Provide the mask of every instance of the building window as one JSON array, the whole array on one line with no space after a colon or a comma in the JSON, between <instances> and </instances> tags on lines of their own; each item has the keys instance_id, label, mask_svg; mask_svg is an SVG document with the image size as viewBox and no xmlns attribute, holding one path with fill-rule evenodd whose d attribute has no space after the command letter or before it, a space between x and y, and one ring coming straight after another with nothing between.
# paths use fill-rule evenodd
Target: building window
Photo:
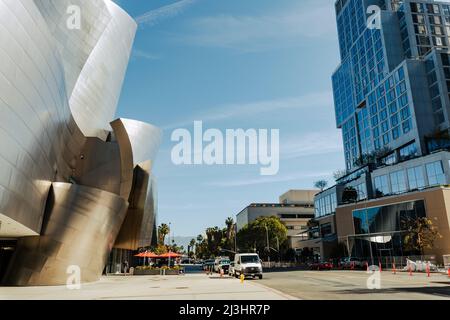
<instances>
[{"instance_id":1,"label":"building window","mask_svg":"<svg viewBox=\"0 0 450 320\"><path fill-rule=\"evenodd\" d=\"M404 147L399 150L400 156L400 160L402 160L403 161L414 157L417 156L417 151L418 153L417 147L415 142L412 143Z\"/></svg>"},{"instance_id":2,"label":"building window","mask_svg":"<svg viewBox=\"0 0 450 320\"><path fill-rule=\"evenodd\" d=\"M411 168L407 170L409 185L410 190L412 190L421 189L425 187L425 181L423 171L423 167L420 166L418 167Z\"/></svg>"},{"instance_id":3,"label":"building window","mask_svg":"<svg viewBox=\"0 0 450 320\"><path fill-rule=\"evenodd\" d=\"M441 161L437 161L426 165L426 169L429 183L430 186L439 185L444 185L446 182L445 176L443 168L442 163Z\"/></svg>"},{"instance_id":4,"label":"building window","mask_svg":"<svg viewBox=\"0 0 450 320\"><path fill-rule=\"evenodd\" d=\"M331 223L327 223L322 225L321 224L320 229L321 237L325 237L331 235L332 233L332 228Z\"/></svg>"},{"instance_id":5,"label":"building window","mask_svg":"<svg viewBox=\"0 0 450 320\"><path fill-rule=\"evenodd\" d=\"M390 176L391 181L392 193L402 193L406 191L406 189L405 176L403 171L396 171L398 172L391 173Z\"/></svg>"},{"instance_id":6,"label":"building window","mask_svg":"<svg viewBox=\"0 0 450 320\"><path fill-rule=\"evenodd\" d=\"M374 188L376 193L376 197L381 197L390 193L388 180L388 176L386 175L382 175L384 176L379 176L374 178Z\"/></svg>"},{"instance_id":7,"label":"building window","mask_svg":"<svg viewBox=\"0 0 450 320\"><path fill-rule=\"evenodd\" d=\"M383 158L382 158L381 162L386 165L392 165L396 163L397 161L397 156L395 152L387 156Z\"/></svg>"},{"instance_id":8,"label":"building window","mask_svg":"<svg viewBox=\"0 0 450 320\"><path fill-rule=\"evenodd\" d=\"M365 183L361 183L363 184L360 184L355 187L357 194L357 200L360 201L366 199L367 199L367 194L366 187Z\"/></svg>"}]
</instances>

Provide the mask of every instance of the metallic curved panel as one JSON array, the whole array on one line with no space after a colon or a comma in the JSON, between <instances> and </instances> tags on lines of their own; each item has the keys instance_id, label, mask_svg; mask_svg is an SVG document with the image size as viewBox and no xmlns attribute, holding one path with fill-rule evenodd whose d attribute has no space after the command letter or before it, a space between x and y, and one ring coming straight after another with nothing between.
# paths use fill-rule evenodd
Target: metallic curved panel
<instances>
[{"instance_id":1,"label":"metallic curved panel","mask_svg":"<svg viewBox=\"0 0 450 320\"><path fill-rule=\"evenodd\" d=\"M110 130L109 123L113 119L116 109L126 71L137 26L134 20L124 11L110 0L35 0L36 5L43 15L58 45L59 52L64 64L66 84L69 100L70 109L77 124L85 136L105 139L108 131ZM66 12L69 5L76 5L82 9L81 18L81 30L67 28L67 21L69 16Z\"/></svg>"},{"instance_id":2,"label":"metallic curved panel","mask_svg":"<svg viewBox=\"0 0 450 320\"><path fill-rule=\"evenodd\" d=\"M149 246L151 243L155 219L156 213L156 191L154 181L149 173L149 168L142 167L138 165L134 170L134 179L129 201L129 207L125 219L115 243L114 247L122 249L136 250L142 247ZM149 161L147 164L150 165Z\"/></svg>"},{"instance_id":3,"label":"metallic curved panel","mask_svg":"<svg viewBox=\"0 0 450 320\"><path fill-rule=\"evenodd\" d=\"M151 178L151 165L161 141L161 130L135 120L119 119L110 124L116 109L137 25L126 13L110 0L0 0L0 237L19 239L16 252L5 279L7 283L17 285L41 285L64 284L67 276L66 269L68 265L80 265L83 282L98 280L107 256L115 242L126 216L121 238L131 248L147 244L152 235L148 225L154 225L156 198ZM78 5L81 9L81 30L67 29L68 5ZM128 200L132 204L127 214Z\"/></svg>"},{"instance_id":4,"label":"metallic curved panel","mask_svg":"<svg viewBox=\"0 0 450 320\"><path fill-rule=\"evenodd\" d=\"M40 285L65 285L68 277L67 268L73 265L79 266L81 271L81 282L88 282L95 281L100 278L108 256L124 218L128 204L126 200L114 194L97 189L63 183L54 183L51 190L46 214L48 218L43 228L41 236L27 237L19 239L15 253L4 278L6 284L35 286Z\"/></svg>"},{"instance_id":5,"label":"metallic curved panel","mask_svg":"<svg viewBox=\"0 0 450 320\"><path fill-rule=\"evenodd\" d=\"M52 181L70 181L75 172L86 135L98 136L103 139L115 111L136 27L134 21L121 9L109 0L0 0L0 168L0 213L16 221L20 226L33 232L40 232L47 195ZM79 5L82 9L81 30L69 30L66 25L68 15L66 10L69 5Z\"/></svg>"},{"instance_id":6,"label":"metallic curved panel","mask_svg":"<svg viewBox=\"0 0 450 320\"><path fill-rule=\"evenodd\" d=\"M74 178L77 183L82 185L100 189L106 191L120 195L121 179L121 166L119 145L115 142L105 142L97 138L87 138L80 155L80 160L79 160L74 174Z\"/></svg>"},{"instance_id":7,"label":"metallic curved panel","mask_svg":"<svg viewBox=\"0 0 450 320\"><path fill-rule=\"evenodd\" d=\"M148 160L154 161L162 140L162 130L150 124L135 120L120 118L111 123L111 125L115 131L121 129L121 133L126 133L131 149L133 166L144 162ZM116 135L118 140L122 138L120 135Z\"/></svg>"},{"instance_id":8,"label":"metallic curved panel","mask_svg":"<svg viewBox=\"0 0 450 320\"><path fill-rule=\"evenodd\" d=\"M39 233L41 227L46 199L51 183L57 175L59 163L63 164L59 157L63 152L63 148L68 142L63 140L69 130L70 111L65 90L64 71L58 57L55 43L51 41L51 35L43 18L32 1L14 1L0 0L0 213L14 220L23 227ZM0 227L0 236L4 235ZM69 171L61 168L60 171Z\"/></svg>"},{"instance_id":9,"label":"metallic curved panel","mask_svg":"<svg viewBox=\"0 0 450 320\"><path fill-rule=\"evenodd\" d=\"M129 201L130 205L124 222L115 244L115 248L135 250L141 247L148 246L151 242L156 212L156 191L151 174L151 168L162 139L162 131L158 128L143 122L127 119L117 119L111 123L116 138L120 147L121 159L121 195L125 197L129 195Z\"/></svg>"}]
</instances>

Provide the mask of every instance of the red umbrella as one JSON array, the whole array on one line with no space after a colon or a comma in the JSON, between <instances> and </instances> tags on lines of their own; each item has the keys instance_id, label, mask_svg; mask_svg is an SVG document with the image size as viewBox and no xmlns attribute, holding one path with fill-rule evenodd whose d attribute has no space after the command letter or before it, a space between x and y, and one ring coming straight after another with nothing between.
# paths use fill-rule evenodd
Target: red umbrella
<instances>
[{"instance_id":1,"label":"red umbrella","mask_svg":"<svg viewBox=\"0 0 450 320\"><path fill-rule=\"evenodd\" d=\"M152 252L146 252L144 253L143 253L142 257L149 258L156 258L159 256Z\"/></svg>"},{"instance_id":2,"label":"red umbrella","mask_svg":"<svg viewBox=\"0 0 450 320\"><path fill-rule=\"evenodd\" d=\"M169 253L165 253L158 256L158 258L176 258L181 256L182 255L177 253L171 252L167 252Z\"/></svg>"}]
</instances>

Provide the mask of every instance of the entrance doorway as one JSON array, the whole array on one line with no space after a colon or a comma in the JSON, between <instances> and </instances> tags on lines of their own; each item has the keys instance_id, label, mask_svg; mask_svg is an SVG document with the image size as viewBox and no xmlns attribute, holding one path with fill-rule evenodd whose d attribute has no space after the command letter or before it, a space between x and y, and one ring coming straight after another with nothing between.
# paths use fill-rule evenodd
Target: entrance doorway
<instances>
[{"instance_id":1,"label":"entrance doorway","mask_svg":"<svg viewBox=\"0 0 450 320\"><path fill-rule=\"evenodd\" d=\"M16 240L0 240L0 283L1 283L11 259L13 254L16 247Z\"/></svg>"}]
</instances>

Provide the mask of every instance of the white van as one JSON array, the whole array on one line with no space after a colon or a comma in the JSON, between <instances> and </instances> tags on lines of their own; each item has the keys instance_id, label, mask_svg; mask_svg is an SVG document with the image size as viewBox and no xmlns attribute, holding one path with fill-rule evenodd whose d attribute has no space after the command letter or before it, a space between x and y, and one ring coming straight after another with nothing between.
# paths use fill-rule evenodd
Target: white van
<instances>
[{"instance_id":1,"label":"white van","mask_svg":"<svg viewBox=\"0 0 450 320\"><path fill-rule=\"evenodd\" d=\"M239 277L242 273L245 277L250 276L254 278L257 277L262 280L263 276L263 273L261 261L257 253L240 253L235 255L234 266L234 273L235 277Z\"/></svg>"}]
</instances>

